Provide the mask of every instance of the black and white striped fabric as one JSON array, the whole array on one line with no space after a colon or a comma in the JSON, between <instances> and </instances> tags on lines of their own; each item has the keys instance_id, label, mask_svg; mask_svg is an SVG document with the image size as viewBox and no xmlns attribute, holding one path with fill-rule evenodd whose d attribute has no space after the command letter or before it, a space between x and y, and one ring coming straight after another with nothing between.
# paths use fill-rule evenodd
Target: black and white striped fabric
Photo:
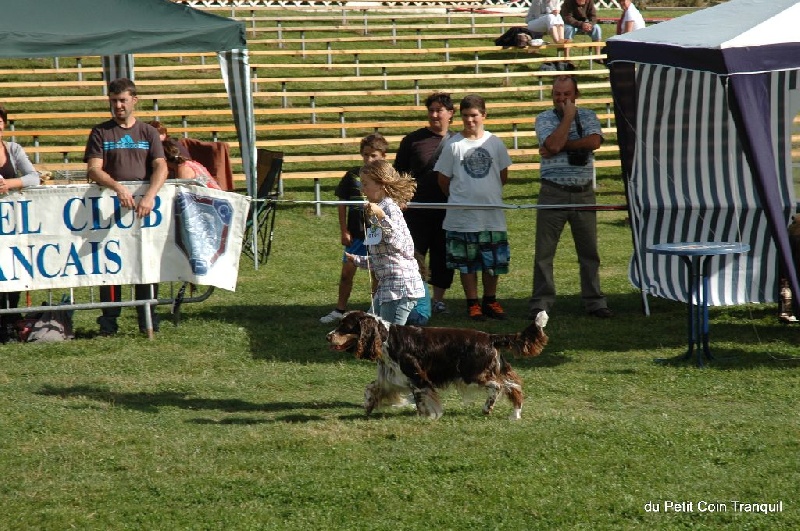
<instances>
[{"instance_id":1,"label":"black and white striped fabric","mask_svg":"<svg viewBox=\"0 0 800 531\"><path fill-rule=\"evenodd\" d=\"M710 305L730 305L754 302L774 302L777 294L778 255L753 177L738 137L728 100L727 78L713 73L653 65L637 64L637 123L632 125L636 136L633 170L628 190L636 250L630 265L629 275L632 283L650 295L687 302L686 266L676 257L647 253L645 249L654 244L672 242L736 242L749 244L752 250L748 254L720 256L712 259L709 300ZM792 120L798 108L781 100L798 89L798 70L772 72L770 81L773 98L771 127L773 138L777 138L774 156L782 182L776 183L784 205L795 205L791 165L791 142L784 141L792 132ZM786 219L792 218L792 208L786 208Z\"/></svg>"},{"instance_id":2,"label":"black and white striped fabric","mask_svg":"<svg viewBox=\"0 0 800 531\"><path fill-rule=\"evenodd\" d=\"M256 157L254 111L248 49L234 49L218 53L221 70L233 115L241 152L243 170L246 175L247 191L250 196L255 197L257 190Z\"/></svg>"}]
</instances>

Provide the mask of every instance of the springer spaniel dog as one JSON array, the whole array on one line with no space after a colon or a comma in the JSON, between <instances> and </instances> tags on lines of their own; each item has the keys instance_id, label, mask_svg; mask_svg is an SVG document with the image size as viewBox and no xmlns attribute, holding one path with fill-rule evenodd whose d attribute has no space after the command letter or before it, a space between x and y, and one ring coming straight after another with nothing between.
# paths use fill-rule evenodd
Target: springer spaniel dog
<instances>
[{"instance_id":1,"label":"springer spaniel dog","mask_svg":"<svg viewBox=\"0 0 800 531\"><path fill-rule=\"evenodd\" d=\"M485 414L491 413L498 398L503 395L509 398L513 406L512 420L520 419L523 400L521 379L499 352L500 347L512 349L525 358L539 355L549 339L543 330L549 317L545 311L540 312L533 323L522 332L510 334L492 334L470 329L403 326L391 324L380 318L362 311L353 311L346 314L335 329L326 335L332 350L353 352L358 359L365 358L378 361L378 378L365 389L365 409L367 416L376 408L387 404L402 405L411 393L419 415L438 420L443 412L437 390L456 383L462 396L468 385L476 385L484 388L489 395L482 409Z\"/></svg>"}]
</instances>

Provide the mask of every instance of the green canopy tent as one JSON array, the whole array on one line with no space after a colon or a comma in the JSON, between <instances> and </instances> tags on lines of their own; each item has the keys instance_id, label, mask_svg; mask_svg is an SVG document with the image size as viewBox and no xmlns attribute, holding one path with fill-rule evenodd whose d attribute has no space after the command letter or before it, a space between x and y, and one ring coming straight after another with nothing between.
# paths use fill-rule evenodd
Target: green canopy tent
<instances>
[{"instance_id":1,"label":"green canopy tent","mask_svg":"<svg viewBox=\"0 0 800 531\"><path fill-rule=\"evenodd\" d=\"M105 80L121 77L133 78L133 53L194 52L217 52L237 131L248 192L251 196L255 194L256 162L254 117L248 53L243 23L164 0L0 0L0 57L10 58L102 56Z\"/></svg>"}]
</instances>

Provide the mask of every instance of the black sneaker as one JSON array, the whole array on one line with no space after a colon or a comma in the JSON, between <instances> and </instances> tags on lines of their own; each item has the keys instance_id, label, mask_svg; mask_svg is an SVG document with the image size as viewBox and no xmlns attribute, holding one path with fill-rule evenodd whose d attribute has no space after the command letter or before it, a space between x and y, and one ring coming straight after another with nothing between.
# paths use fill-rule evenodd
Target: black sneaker
<instances>
[{"instance_id":1,"label":"black sneaker","mask_svg":"<svg viewBox=\"0 0 800 531\"><path fill-rule=\"evenodd\" d=\"M114 317L101 316L95 321L100 325L99 335L106 337L115 335L118 331L117 319Z\"/></svg>"},{"instance_id":2,"label":"black sneaker","mask_svg":"<svg viewBox=\"0 0 800 531\"><path fill-rule=\"evenodd\" d=\"M600 308L590 312L590 315L597 318L605 319L612 318L614 315L613 311L606 307Z\"/></svg>"},{"instance_id":3,"label":"black sneaker","mask_svg":"<svg viewBox=\"0 0 800 531\"><path fill-rule=\"evenodd\" d=\"M496 301L489 303L483 303L482 308L482 313L487 317L494 319L501 320L507 320L507 315L501 305Z\"/></svg>"}]
</instances>

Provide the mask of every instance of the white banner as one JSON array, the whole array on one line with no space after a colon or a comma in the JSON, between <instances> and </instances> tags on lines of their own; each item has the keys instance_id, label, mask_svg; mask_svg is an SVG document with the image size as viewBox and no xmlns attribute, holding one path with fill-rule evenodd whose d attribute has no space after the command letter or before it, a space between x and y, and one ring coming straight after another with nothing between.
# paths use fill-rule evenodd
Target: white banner
<instances>
[{"instance_id":1,"label":"white banner","mask_svg":"<svg viewBox=\"0 0 800 531\"><path fill-rule=\"evenodd\" d=\"M121 208L115 193L105 188L87 184L83 185L36 187L0 196L0 292L102 285L142 284L166 281L185 281L235 291L243 234L249 209L250 197L194 185L166 184L159 193L153 212L145 218L138 218L132 210ZM127 186L136 198L141 197L147 188L146 184Z\"/></svg>"}]
</instances>

